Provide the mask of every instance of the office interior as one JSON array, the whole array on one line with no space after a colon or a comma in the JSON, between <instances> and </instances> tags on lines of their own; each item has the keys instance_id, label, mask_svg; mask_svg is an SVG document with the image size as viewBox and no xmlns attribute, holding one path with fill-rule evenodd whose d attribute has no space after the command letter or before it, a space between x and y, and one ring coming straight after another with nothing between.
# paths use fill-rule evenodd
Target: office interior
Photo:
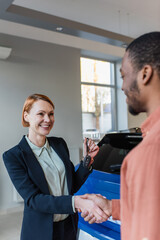
<instances>
[{"instance_id":1,"label":"office interior","mask_svg":"<svg viewBox=\"0 0 160 240\"><path fill-rule=\"evenodd\" d=\"M121 90L121 86L122 82L119 70L126 45L133 39L146 32L160 30L160 18L159 14L160 6L160 2L156 0L154 5L149 1L134 1L121 0L117 2L108 0L47 0L43 1L39 0L0 0L0 46L12 49L10 55L5 59L0 59L0 93L1 119L0 130L1 134L0 143L1 154L0 159L0 216L4 217L8 214L21 212L23 207L16 194L3 163L2 158L2 153L16 144L27 131L21 124L21 112L24 101L29 94L36 93L41 93L49 96L53 101L55 105L55 125L52 131L53 136L62 136L66 141L69 147L71 158L75 165L79 162L82 156L82 146L83 142L82 127L81 94L80 65L80 57L85 56L91 58L104 60L113 62L115 65L115 75L117 86L117 118L116 131L135 127L139 127L146 117L145 113L134 117L128 113L125 97Z\"/></svg>"}]
</instances>

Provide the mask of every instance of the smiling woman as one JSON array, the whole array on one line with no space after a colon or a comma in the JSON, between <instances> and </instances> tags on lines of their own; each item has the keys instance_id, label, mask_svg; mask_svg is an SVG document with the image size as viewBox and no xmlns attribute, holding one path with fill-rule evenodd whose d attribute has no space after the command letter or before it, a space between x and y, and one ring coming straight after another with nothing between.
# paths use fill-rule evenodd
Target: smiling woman
<instances>
[{"instance_id":1,"label":"smiling woman","mask_svg":"<svg viewBox=\"0 0 160 240\"><path fill-rule=\"evenodd\" d=\"M33 99L33 95L28 98L25 103L23 108L22 115L22 123L24 127L29 127L29 132L28 137L32 143L33 143L39 147L42 147L45 143L45 136L49 134L54 124L54 105L51 100L47 97L43 95L38 94L34 94L34 98Z\"/></svg>"},{"instance_id":2,"label":"smiling woman","mask_svg":"<svg viewBox=\"0 0 160 240\"><path fill-rule=\"evenodd\" d=\"M76 238L78 217L77 210L84 211L86 208L90 214L91 212L99 222L106 220L107 218L106 214L91 200L85 199L81 196L72 196L81 186L85 181L91 172L91 165L87 167L84 166L82 161L77 171L75 172L74 166L70 160L68 148L66 143L62 138L54 137L47 137L54 125L54 104L47 96L39 94L33 94L26 99L22 113L22 124L24 127L28 127L28 134L22 138L19 144L4 153L3 156L4 162L10 177L14 185L18 192L24 200L24 208L23 223L21 233L21 240L45 240L43 239L52 240L75 240ZM94 156L96 155L99 149L91 139L89 139L88 144L89 156L90 154L92 165ZM84 153L86 153L86 140L85 138L84 147Z\"/></svg>"}]
</instances>

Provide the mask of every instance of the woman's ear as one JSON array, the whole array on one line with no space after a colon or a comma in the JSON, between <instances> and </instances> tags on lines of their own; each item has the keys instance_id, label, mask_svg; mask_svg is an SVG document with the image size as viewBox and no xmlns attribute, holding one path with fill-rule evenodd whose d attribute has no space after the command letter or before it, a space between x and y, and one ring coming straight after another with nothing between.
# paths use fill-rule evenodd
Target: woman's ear
<instances>
[{"instance_id":1,"label":"woman's ear","mask_svg":"<svg viewBox=\"0 0 160 240\"><path fill-rule=\"evenodd\" d=\"M152 77L153 73L153 68L149 65L145 65L142 70L142 81L144 85L147 85L150 81Z\"/></svg>"},{"instance_id":2,"label":"woman's ear","mask_svg":"<svg viewBox=\"0 0 160 240\"><path fill-rule=\"evenodd\" d=\"M28 112L26 110L24 113L24 118L25 122L29 122L28 117Z\"/></svg>"}]
</instances>

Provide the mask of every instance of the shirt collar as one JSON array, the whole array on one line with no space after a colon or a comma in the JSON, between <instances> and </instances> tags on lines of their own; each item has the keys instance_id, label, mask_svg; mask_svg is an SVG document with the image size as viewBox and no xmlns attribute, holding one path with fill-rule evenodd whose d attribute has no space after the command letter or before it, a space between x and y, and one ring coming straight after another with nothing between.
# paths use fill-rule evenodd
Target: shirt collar
<instances>
[{"instance_id":1,"label":"shirt collar","mask_svg":"<svg viewBox=\"0 0 160 240\"><path fill-rule=\"evenodd\" d=\"M46 141L44 145L45 146L39 147L37 146L32 143L26 135L25 137L29 145L36 156L40 157L40 156L42 153L43 149L46 149L49 153L50 149L50 147L47 139L46 137Z\"/></svg>"},{"instance_id":2,"label":"shirt collar","mask_svg":"<svg viewBox=\"0 0 160 240\"><path fill-rule=\"evenodd\" d=\"M142 123L141 128L143 138L148 134L151 129L157 122L158 120L159 122L160 116L160 107L158 107L146 120Z\"/></svg>"}]
</instances>

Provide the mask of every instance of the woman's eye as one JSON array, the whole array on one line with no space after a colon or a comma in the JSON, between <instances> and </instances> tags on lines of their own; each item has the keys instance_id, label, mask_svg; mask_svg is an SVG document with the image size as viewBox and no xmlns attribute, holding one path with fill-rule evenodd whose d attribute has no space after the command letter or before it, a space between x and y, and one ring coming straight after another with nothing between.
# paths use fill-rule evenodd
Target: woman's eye
<instances>
[{"instance_id":1,"label":"woman's eye","mask_svg":"<svg viewBox=\"0 0 160 240\"><path fill-rule=\"evenodd\" d=\"M38 113L38 115L43 116L43 113Z\"/></svg>"},{"instance_id":2,"label":"woman's eye","mask_svg":"<svg viewBox=\"0 0 160 240\"><path fill-rule=\"evenodd\" d=\"M50 116L54 116L54 113L50 113Z\"/></svg>"}]
</instances>

